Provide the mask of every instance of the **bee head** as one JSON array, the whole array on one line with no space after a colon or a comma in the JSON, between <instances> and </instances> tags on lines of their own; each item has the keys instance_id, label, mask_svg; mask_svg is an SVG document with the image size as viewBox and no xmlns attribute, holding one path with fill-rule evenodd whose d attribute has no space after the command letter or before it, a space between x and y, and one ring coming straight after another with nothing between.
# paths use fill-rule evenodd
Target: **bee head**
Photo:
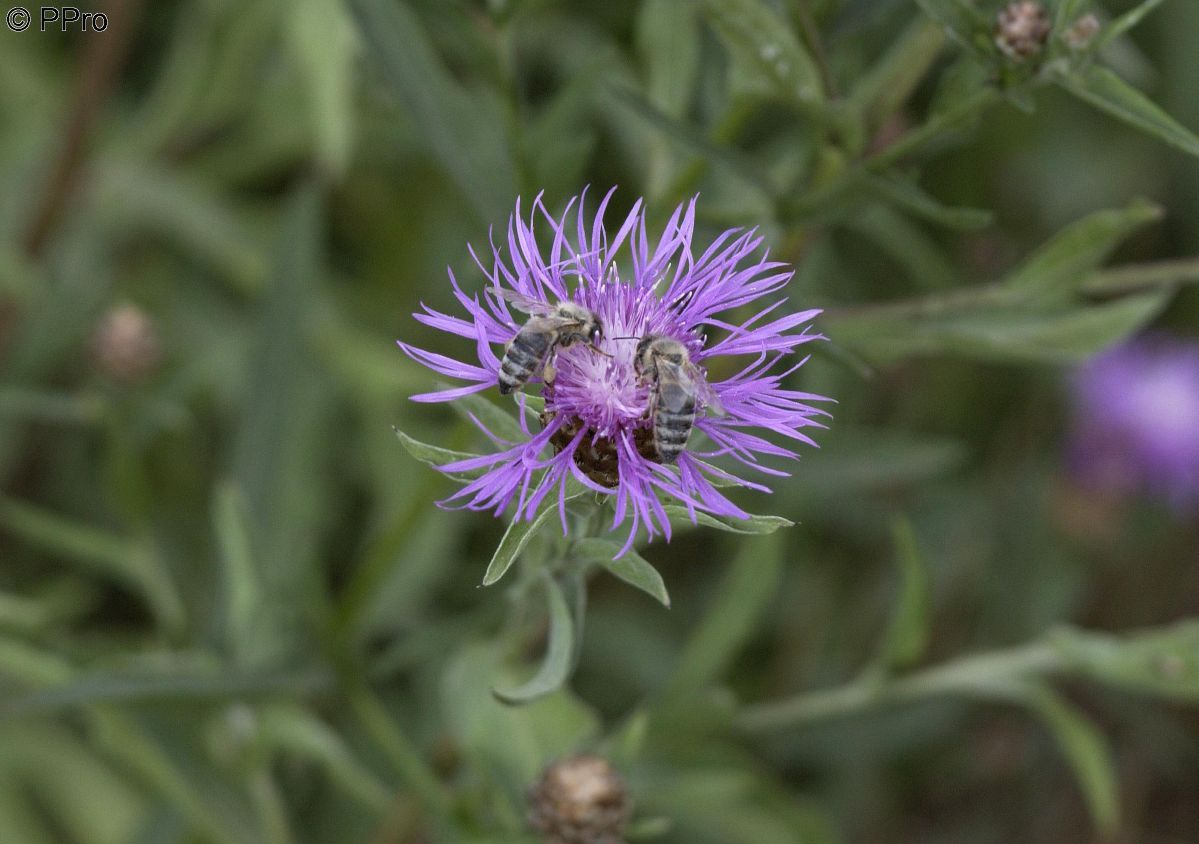
<instances>
[{"instance_id":1,"label":"bee head","mask_svg":"<svg viewBox=\"0 0 1199 844\"><path fill-rule=\"evenodd\" d=\"M593 320L588 333L589 340L592 346L598 349L600 343L604 337L604 333L602 325L598 320Z\"/></svg>"}]
</instances>

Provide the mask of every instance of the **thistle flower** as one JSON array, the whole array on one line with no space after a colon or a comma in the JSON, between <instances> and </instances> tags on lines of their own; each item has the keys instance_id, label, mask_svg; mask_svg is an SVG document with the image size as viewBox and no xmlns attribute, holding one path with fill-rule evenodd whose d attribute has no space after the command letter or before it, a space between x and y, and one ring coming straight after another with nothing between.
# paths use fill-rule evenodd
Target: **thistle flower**
<instances>
[{"instance_id":1,"label":"thistle flower","mask_svg":"<svg viewBox=\"0 0 1199 844\"><path fill-rule=\"evenodd\" d=\"M1076 426L1069 456L1075 474L1085 485L1122 494L1139 488L1165 497L1179 508L1199 505L1199 344L1159 336L1131 342L1093 359L1077 373L1073 385Z\"/></svg>"},{"instance_id":2,"label":"thistle flower","mask_svg":"<svg viewBox=\"0 0 1199 844\"><path fill-rule=\"evenodd\" d=\"M474 342L476 361L464 362L400 342L407 355L440 374L466 384L411 397L418 402L446 402L496 387L503 353L527 318L510 310L506 299L515 296L551 305L570 301L593 311L605 330L595 349L582 342L558 349L545 373L532 377L525 389L539 389L544 401L539 430L530 427L525 395L517 394L524 439L507 442L475 420L497 447L496 452L440 466L445 473L484 472L441 504L501 513L515 500L517 519L532 519L545 498L556 492L564 532L568 480L614 499L613 528L631 519L627 550L640 528L670 537L671 526L662 495L684 506L694 523L697 513L744 519L750 517L716 489L722 481L769 492L769 488L706 461L722 456L767 476L788 474L761 462L763 457L796 458L795 450L761 435L768 432L787 442L815 445L805 429L822 426L814 404L828 399L784 387L784 379L804 361L783 368L784 360L800 346L821 337L808 328L819 310L786 313L779 298L738 324L738 309L779 292L794 274L787 266L758 254L763 239L753 231L727 230L700 252L694 248L695 200L676 209L656 243L648 235L640 200L610 238L604 226L610 191L591 220L585 215L582 198L572 199L560 220L551 216L538 196L527 223L518 204L507 229L506 259L493 240L490 266L470 250L488 282L481 294L467 295L450 270L450 283L467 319L427 308L413 316L422 323ZM689 355L698 400L694 431L702 433L670 466L660 462L653 445L652 385L640 376L635 361L638 339L651 334L679 341ZM552 237L547 258L535 239L534 224L541 218Z\"/></svg>"}]
</instances>

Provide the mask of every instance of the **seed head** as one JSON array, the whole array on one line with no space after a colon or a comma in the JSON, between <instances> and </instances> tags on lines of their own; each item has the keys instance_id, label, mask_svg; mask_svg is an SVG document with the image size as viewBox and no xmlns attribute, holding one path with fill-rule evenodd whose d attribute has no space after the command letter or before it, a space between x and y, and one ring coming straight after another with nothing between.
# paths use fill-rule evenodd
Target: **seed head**
<instances>
[{"instance_id":1,"label":"seed head","mask_svg":"<svg viewBox=\"0 0 1199 844\"><path fill-rule=\"evenodd\" d=\"M97 325L92 338L92 350L96 368L107 377L126 383L135 383L143 380L156 370L161 359L161 350L158 332L152 320L142 309L132 304L124 304L112 307Z\"/></svg>"},{"instance_id":2,"label":"seed head","mask_svg":"<svg viewBox=\"0 0 1199 844\"><path fill-rule=\"evenodd\" d=\"M592 755L581 755L554 762L546 768L537 784L530 789L528 822L531 828L542 835L545 844L624 844L623 833L630 814L631 806L625 785L621 777L605 759Z\"/></svg>"},{"instance_id":3,"label":"seed head","mask_svg":"<svg viewBox=\"0 0 1199 844\"><path fill-rule=\"evenodd\" d=\"M1051 26L1049 17L1044 7L1034 0L1016 0L1007 5L997 16L995 32L995 43L1008 56L1016 61L1022 61L1039 53L1047 41Z\"/></svg>"}]
</instances>

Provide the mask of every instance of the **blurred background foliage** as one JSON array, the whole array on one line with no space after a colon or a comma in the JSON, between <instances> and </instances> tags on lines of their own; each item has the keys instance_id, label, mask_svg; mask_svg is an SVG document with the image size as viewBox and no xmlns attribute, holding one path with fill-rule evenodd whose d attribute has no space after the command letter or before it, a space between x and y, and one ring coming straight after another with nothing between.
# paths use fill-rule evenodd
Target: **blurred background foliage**
<instances>
[{"instance_id":1,"label":"blurred background foliage","mask_svg":"<svg viewBox=\"0 0 1199 844\"><path fill-rule=\"evenodd\" d=\"M1067 367L1149 325L1185 334L1197 329L1199 261L1199 104L1199 8L1194 3L1058 0L1045 50L1019 63L995 47L992 0L578 0L112 1L106 33L0 31L0 842L526 842L524 794L547 762L576 751L601 752L624 774L635 807L629 837L668 842L1197 840L1199 801L1199 644L1196 522L1150 501L1113 502L1079 490L1062 471ZM583 186L619 185L617 213L643 194L657 220L697 191L703 230L759 225L776 255L796 265L792 302L829 308L821 328L832 338L797 377L803 388L837 397L836 421L773 495L744 502L802 524L758 538L699 528L641 550L663 573L670 610L605 574L591 581L572 689L508 708L490 690L528 678L543 647L544 619L516 615L507 584L477 588L504 524L482 515L433 509L453 484L408 456L392 428L451 449L483 448L470 426L447 410L408 403L432 378L394 350L395 337L452 351L407 315L421 302L450 308L446 265L475 285L465 244L484 245L520 195L560 207ZM1103 25L1091 39L1065 37L1086 13Z\"/></svg>"}]
</instances>

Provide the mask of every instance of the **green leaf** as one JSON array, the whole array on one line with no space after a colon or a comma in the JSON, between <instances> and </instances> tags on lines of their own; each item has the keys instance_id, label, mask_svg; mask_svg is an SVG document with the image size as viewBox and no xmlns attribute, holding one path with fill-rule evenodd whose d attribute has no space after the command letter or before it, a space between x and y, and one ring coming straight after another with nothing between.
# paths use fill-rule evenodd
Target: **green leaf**
<instances>
[{"instance_id":1,"label":"green leaf","mask_svg":"<svg viewBox=\"0 0 1199 844\"><path fill-rule=\"evenodd\" d=\"M1028 703L1040 716L1054 738L1070 766L1081 789L1093 821L1102 835L1106 836L1115 832L1119 824L1119 790L1112 753L1102 734L1085 715L1047 687L1037 685L1029 694Z\"/></svg>"},{"instance_id":2,"label":"green leaf","mask_svg":"<svg viewBox=\"0 0 1199 844\"><path fill-rule=\"evenodd\" d=\"M649 0L642 4L636 19L635 44L640 61L644 69L646 99L664 114L677 119L686 114L695 94L700 68L700 45L697 4L679 3L674 0ZM647 151L649 195L659 195L668 186L671 175L680 163L663 138L655 138Z\"/></svg>"},{"instance_id":3,"label":"green leaf","mask_svg":"<svg viewBox=\"0 0 1199 844\"><path fill-rule=\"evenodd\" d=\"M483 776L495 786L497 794L509 794L516 820L516 829L523 829L524 805L523 787L536 779L546 764L588 746L600 732L599 720L594 712L566 689L519 707L508 706L498 701L491 690L498 673L502 676L508 673L500 654L501 646L493 641L468 643L448 659L441 681L438 698L440 720L448 734L461 750L464 765Z\"/></svg>"},{"instance_id":4,"label":"green leaf","mask_svg":"<svg viewBox=\"0 0 1199 844\"><path fill-rule=\"evenodd\" d=\"M866 183L873 191L916 217L956 230L973 231L989 227L994 219L994 213L983 209L947 207L925 192L916 183L896 174L867 176Z\"/></svg>"},{"instance_id":5,"label":"green leaf","mask_svg":"<svg viewBox=\"0 0 1199 844\"><path fill-rule=\"evenodd\" d=\"M1012 290L1059 297L1077 290L1087 281L1090 274L1102 264L1119 243L1140 227L1161 217L1161 208L1139 199L1123 209L1096 212L1068 226L1031 254L1004 279L1004 286Z\"/></svg>"},{"instance_id":6,"label":"green leaf","mask_svg":"<svg viewBox=\"0 0 1199 844\"><path fill-rule=\"evenodd\" d=\"M561 688L568 678L571 666L575 635L573 622L567 604L560 587L552 577L545 575L543 579L548 604L549 618L548 647L541 666L536 674L523 685L507 689L493 688L493 694L502 702L515 705L526 703L549 694Z\"/></svg>"},{"instance_id":7,"label":"green leaf","mask_svg":"<svg viewBox=\"0 0 1199 844\"><path fill-rule=\"evenodd\" d=\"M1172 293L1166 288L1098 304L1081 304L1072 308L1044 310L1039 308L1006 306L1001 300L988 302L986 293L980 291L978 302L955 305L937 313L923 314L919 311L886 315L884 307L875 317L864 313L860 317L832 316L826 321L828 333L849 348L877 361L893 360L907 356L940 355L1001 362L1028 363L1071 363L1081 361L1142 328L1166 306Z\"/></svg>"},{"instance_id":8,"label":"green leaf","mask_svg":"<svg viewBox=\"0 0 1199 844\"><path fill-rule=\"evenodd\" d=\"M1066 90L1099 109L1189 154L1199 155L1199 138L1176 121L1139 91L1131 86L1109 69L1092 63L1056 80Z\"/></svg>"},{"instance_id":9,"label":"green leaf","mask_svg":"<svg viewBox=\"0 0 1199 844\"><path fill-rule=\"evenodd\" d=\"M621 547L620 543L600 538L587 538L574 543L573 548L575 554L582 560L598 563L618 578L641 590L657 600L664 606L670 607L670 600L664 582L659 572L647 561L631 549L619 558L615 558Z\"/></svg>"},{"instance_id":10,"label":"green leaf","mask_svg":"<svg viewBox=\"0 0 1199 844\"><path fill-rule=\"evenodd\" d=\"M332 492L321 469L325 467L327 438L331 435L332 385L313 357L307 329L323 282L324 201L321 188L312 182L300 182L286 199L276 245L276 260L272 279L258 305L253 326L245 399L239 410L231 476L244 495L262 593L270 598L258 604L255 653L266 656L302 651L315 631L307 621L321 612L324 582L318 571L319 533L327 513L327 496Z\"/></svg>"},{"instance_id":11,"label":"green leaf","mask_svg":"<svg viewBox=\"0 0 1199 844\"><path fill-rule=\"evenodd\" d=\"M906 518L898 518L891 524L896 551L895 556L900 575L900 592L897 606L880 652L880 663L887 669L906 667L916 662L923 654L928 643L931 587L927 567L921 556L911 524Z\"/></svg>"},{"instance_id":12,"label":"green leaf","mask_svg":"<svg viewBox=\"0 0 1199 844\"><path fill-rule=\"evenodd\" d=\"M340 178L348 166L352 147L355 112L354 82L355 50L355 31L341 0L297 0L285 16L294 61L305 87L309 119L312 124L317 160L323 170Z\"/></svg>"},{"instance_id":13,"label":"green leaf","mask_svg":"<svg viewBox=\"0 0 1199 844\"><path fill-rule=\"evenodd\" d=\"M558 513L558 497L552 491L543 500L538 511L532 519L519 521L514 520L510 523L494 553L485 572L482 585L489 586L501 579L534 535ZM570 501L580 496L582 492L577 491L572 493L568 491L565 500ZM548 482L548 478L543 478L538 487Z\"/></svg>"},{"instance_id":14,"label":"green leaf","mask_svg":"<svg viewBox=\"0 0 1199 844\"><path fill-rule=\"evenodd\" d=\"M725 563L727 571L713 592L714 597L704 613L697 629L691 636L670 677L664 697L668 708L681 705L697 692L712 683L727 667L761 622L764 609L775 598L782 573L782 545L776 536L742 541L740 551L734 559Z\"/></svg>"},{"instance_id":15,"label":"green leaf","mask_svg":"<svg viewBox=\"0 0 1199 844\"><path fill-rule=\"evenodd\" d=\"M795 35L770 7L760 0L704 0L704 12L714 30L732 51L768 79L779 93L804 106L820 106L824 100L819 73L815 63Z\"/></svg>"},{"instance_id":16,"label":"green leaf","mask_svg":"<svg viewBox=\"0 0 1199 844\"><path fill-rule=\"evenodd\" d=\"M434 468L454 462L479 457L479 454L451 450L418 441L397 428L394 431L402 444L412 457ZM465 481L479 476L484 473L484 468L465 472L452 473L452 477Z\"/></svg>"},{"instance_id":17,"label":"green leaf","mask_svg":"<svg viewBox=\"0 0 1199 844\"><path fill-rule=\"evenodd\" d=\"M503 128L505 123L497 105L465 90L455 81L437 55L418 17L407 5L386 0L351 0L350 4L364 42L379 61L385 77L409 113L413 127L424 134L429 152L440 161L465 198L474 204L483 221L504 219L517 192L513 163Z\"/></svg>"},{"instance_id":18,"label":"green leaf","mask_svg":"<svg viewBox=\"0 0 1199 844\"><path fill-rule=\"evenodd\" d=\"M794 522L779 516L761 515L753 515L748 519L739 519L732 517L716 516L700 511L695 511L695 524L706 526L733 533L752 535L770 534L781 528L794 526ZM673 525L692 527L691 514L685 506L669 504L663 506Z\"/></svg>"},{"instance_id":19,"label":"green leaf","mask_svg":"<svg viewBox=\"0 0 1199 844\"><path fill-rule=\"evenodd\" d=\"M170 574L146 542L130 539L84 524L13 499L0 499L0 526L16 537L51 555L71 560L107 577L142 595L165 627L176 631L183 623L183 605Z\"/></svg>"},{"instance_id":20,"label":"green leaf","mask_svg":"<svg viewBox=\"0 0 1199 844\"><path fill-rule=\"evenodd\" d=\"M1143 18L1161 4L1162 0L1142 0L1144 1L1118 17L1109 24L1097 38L1094 47L1095 51L1101 49L1139 24Z\"/></svg>"},{"instance_id":21,"label":"green leaf","mask_svg":"<svg viewBox=\"0 0 1199 844\"><path fill-rule=\"evenodd\" d=\"M1054 634L1051 641L1070 671L1103 683L1179 701L1199 702L1199 621L1186 621L1169 628L1120 637L1067 629Z\"/></svg>"},{"instance_id":22,"label":"green leaf","mask_svg":"<svg viewBox=\"0 0 1199 844\"><path fill-rule=\"evenodd\" d=\"M244 664L248 659L261 598L260 585L252 549L245 498L235 484L227 482L217 486L213 521L225 574L224 584L229 646Z\"/></svg>"}]
</instances>

